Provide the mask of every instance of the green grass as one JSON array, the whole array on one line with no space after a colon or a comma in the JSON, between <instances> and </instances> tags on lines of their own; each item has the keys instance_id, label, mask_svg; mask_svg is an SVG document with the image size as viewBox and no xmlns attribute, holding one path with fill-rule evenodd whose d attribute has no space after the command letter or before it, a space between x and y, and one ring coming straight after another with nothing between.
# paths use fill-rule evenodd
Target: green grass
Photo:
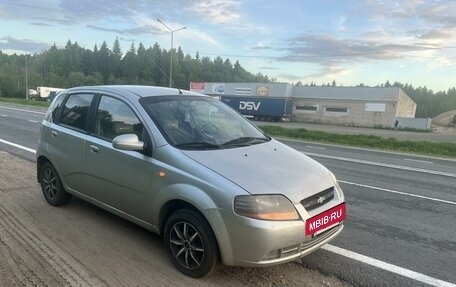
<instances>
[{"instance_id":1,"label":"green grass","mask_svg":"<svg viewBox=\"0 0 456 287\"><path fill-rule=\"evenodd\" d=\"M265 133L275 137L281 137L311 141L334 144L361 147L371 148L395 151L428 155L450 157L456 157L456 143L444 142L440 143L436 143L424 141L403 141L392 138L385 138L377 136L367 135L336 134L318 131L314 131L303 129L290 129L277 126L270 126L266 125L260 127Z\"/></svg>"},{"instance_id":2,"label":"green grass","mask_svg":"<svg viewBox=\"0 0 456 287\"><path fill-rule=\"evenodd\" d=\"M416 132L428 133L433 132L429 129L424 129L408 128L400 128L397 130L401 131L405 131ZM377 129L386 130L390 130L393 128L386 128L382 126L375 126L372 128Z\"/></svg>"},{"instance_id":3,"label":"green grass","mask_svg":"<svg viewBox=\"0 0 456 287\"><path fill-rule=\"evenodd\" d=\"M33 100L28 100L21 98L10 98L0 97L0 103L6 103L15 104L32 106L37 107L41 107L45 108L49 107L50 103L50 102L41 101Z\"/></svg>"}]
</instances>

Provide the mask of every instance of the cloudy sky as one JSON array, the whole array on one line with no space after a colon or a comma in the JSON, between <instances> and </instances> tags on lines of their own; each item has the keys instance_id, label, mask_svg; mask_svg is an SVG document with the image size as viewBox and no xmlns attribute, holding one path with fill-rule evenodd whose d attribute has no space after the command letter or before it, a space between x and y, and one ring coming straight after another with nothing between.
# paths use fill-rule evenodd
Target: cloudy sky
<instances>
[{"instance_id":1,"label":"cloudy sky","mask_svg":"<svg viewBox=\"0 0 456 287\"><path fill-rule=\"evenodd\" d=\"M430 88L436 91L456 86L456 1L432 0L382 1L378 0L316 1L292 0L273 1L259 0L210 0L204 1L172 0L112 0L108 1L86 0L73 1L55 0L0 0L0 49L4 53L37 53L48 48L53 44L63 47L68 39L90 49L105 40L110 47L117 36L120 41L122 50L126 51L133 42L136 46L141 42L147 47L157 42L163 47L170 49L170 33L157 21L158 17L172 29L188 27L174 34L175 46L180 45L185 52L194 56L197 50L202 56L230 58L233 62L237 60L249 71L256 73L260 72L281 81L290 83L303 82L327 83L336 80L337 84L354 85L361 83L369 85L397 81Z\"/></svg>"}]
</instances>

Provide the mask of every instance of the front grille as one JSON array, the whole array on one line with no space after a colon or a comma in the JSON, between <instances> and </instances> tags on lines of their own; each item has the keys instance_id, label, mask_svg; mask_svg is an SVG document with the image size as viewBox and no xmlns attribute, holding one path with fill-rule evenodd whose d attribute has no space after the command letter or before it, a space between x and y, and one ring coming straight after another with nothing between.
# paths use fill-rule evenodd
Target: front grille
<instances>
[{"instance_id":1,"label":"front grille","mask_svg":"<svg viewBox=\"0 0 456 287\"><path fill-rule=\"evenodd\" d=\"M328 202L334 198L334 186L323 191L302 200L301 203L307 211L309 211L317 208L323 205Z\"/></svg>"}]
</instances>

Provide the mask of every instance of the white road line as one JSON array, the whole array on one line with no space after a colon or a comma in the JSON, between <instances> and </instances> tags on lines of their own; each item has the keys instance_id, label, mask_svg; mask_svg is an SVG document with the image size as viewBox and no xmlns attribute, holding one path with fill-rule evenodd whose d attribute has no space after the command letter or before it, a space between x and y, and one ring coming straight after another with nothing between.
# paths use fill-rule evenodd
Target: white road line
<instances>
[{"instance_id":1,"label":"white road line","mask_svg":"<svg viewBox=\"0 0 456 287\"><path fill-rule=\"evenodd\" d=\"M8 115L0 115L3 117L8 117Z\"/></svg>"},{"instance_id":2,"label":"white road line","mask_svg":"<svg viewBox=\"0 0 456 287\"><path fill-rule=\"evenodd\" d=\"M17 148L33 153L36 153L36 150L30 148L17 144L1 139L0 138L0 142Z\"/></svg>"},{"instance_id":3,"label":"white road line","mask_svg":"<svg viewBox=\"0 0 456 287\"><path fill-rule=\"evenodd\" d=\"M425 163L432 164L435 162L430 161L420 160L405 158L404 159L405 161L409 161L414 162Z\"/></svg>"},{"instance_id":4,"label":"white road line","mask_svg":"<svg viewBox=\"0 0 456 287\"><path fill-rule=\"evenodd\" d=\"M455 284L431 277L414 271L391 264L357 253L336 246L327 244L322 247L323 249L336 254L358 261L393 273L433 286L442 287L456 287L456 284Z\"/></svg>"},{"instance_id":5,"label":"white road line","mask_svg":"<svg viewBox=\"0 0 456 287\"><path fill-rule=\"evenodd\" d=\"M33 120L28 120L28 122L37 123L39 123L39 121Z\"/></svg>"},{"instance_id":6,"label":"white road line","mask_svg":"<svg viewBox=\"0 0 456 287\"><path fill-rule=\"evenodd\" d=\"M304 146L306 147L316 149L326 150L326 148L324 147L315 146L309 145Z\"/></svg>"},{"instance_id":7,"label":"white road line","mask_svg":"<svg viewBox=\"0 0 456 287\"><path fill-rule=\"evenodd\" d=\"M451 173L432 170L417 168L410 167L384 163L356 159L341 157L327 155L308 152L301 152L309 156L312 156L324 158L337 160L351 162L364 164L378 166L391 168L418 172L431 174L452 177L456 178L456 174L455 173Z\"/></svg>"},{"instance_id":8,"label":"white road line","mask_svg":"<svg viewBox=\"0 0 456 287\"><path fill-rule=\"evenodd\" d=\"M0 106L0 108L12 110L19 111L28 112L32 113L45 115L47 113L34 111L23 109L14 108L10 107Z\"/></svg>"},{"instance_id":9,"label":"white road line","mask_svg":"<svg viewBox=\"0 0 456 287\"><path fill-rule=\"evenodd\" d=\"M344 183L346 184L358 186L387 192L397 194L424 199L448 204L456 205L456 202L435 198L420 195L397 191L384 188L372 186L356 183L340 180L339 181L340 183Z\"/></svg>"}]
</instances>

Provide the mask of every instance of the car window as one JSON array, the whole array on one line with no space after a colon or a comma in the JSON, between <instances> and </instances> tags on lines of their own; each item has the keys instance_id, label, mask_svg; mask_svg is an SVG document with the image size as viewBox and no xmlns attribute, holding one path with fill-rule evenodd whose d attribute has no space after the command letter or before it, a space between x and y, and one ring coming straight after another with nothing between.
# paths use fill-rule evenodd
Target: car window
<instances>
[{"instance_id":1,"label":"car window","mask_svg":"<svg viewBox=\"0 0 456 287\"><path fill-rule=\"evenodd\" d=\"M60 94L56 96L49 107L49 108L46 114L46 120L50 122L56 122L57 118L58 115L61 110L62 105L63 101L64 100L66 95L64 94Z\"/></svg>"},{"instance_id":2,"label":"car window","mask_svg":"<svg viewBox=\"0 0 456 287\"><path fill-rule=\"evenodd\" d=\"M72 94L65 103L63 107L63 111L61 116L60 123L74 128L82 130L86 130L86 126L88 118L89 109L93 98L93 94Z\"/></svg>"},{"instance_id":3,"label":"car window","mask_svg":"<svg viewBox=\"0 0 456 287\"><path fill-rule=\"evenodd\" d=\"M102 96L97 110L95 128L95 134L100 137L111 141L113 139L118 135L127 134L136 134L141 141L142 139L143 125L129 106L125 103L117 99L107 96Z\"/></svg>"},{"instance_id":4,"label":"car window","mask_svg":"<svg viewBox=\"0 0 456 287\"><path fill-rule=\"evenodd\" d=\"M188 149L193 149L230 148L261 143L271 140L266 136L262 132L231 108L220 101L212 98L196 96L165 96L159 97L143 97L140 101L170 144L179 148Z\"/></svg>"}]
</instances>

